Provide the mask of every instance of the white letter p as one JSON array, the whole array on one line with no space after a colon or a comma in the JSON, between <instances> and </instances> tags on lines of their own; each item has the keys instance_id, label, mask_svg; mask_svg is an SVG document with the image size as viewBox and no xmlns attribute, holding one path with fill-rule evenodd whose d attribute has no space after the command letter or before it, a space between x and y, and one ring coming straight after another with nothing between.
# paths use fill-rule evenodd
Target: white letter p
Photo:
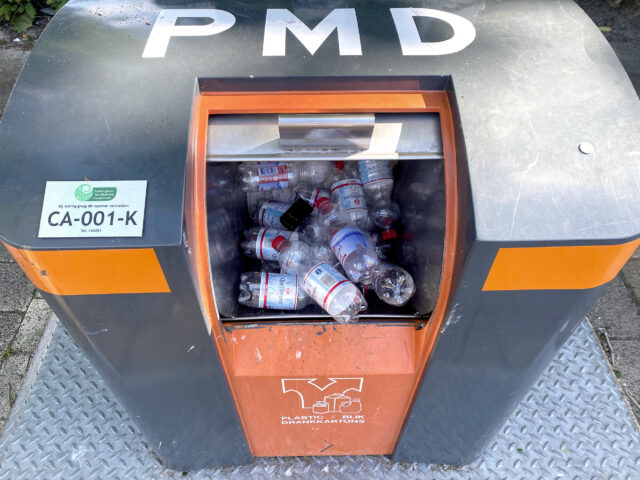
<instances>
[{"instance_id":1,"label":"white letter p","mask_svg":"<svg viewBox=\"0 0 640 480\"><path fill-rule=\"evenodd\" d=\"M220 33L228 29L234 25L235 21L235 17L230 13L222 10L214 9L163 9L158 16L151 31L142 55L143 58L160 58L164 57L171 37L182 36L207 36ZM178 18L204 18L211 19L213 22L203 25L176 25Z\"/></svg>"}]
</instances>

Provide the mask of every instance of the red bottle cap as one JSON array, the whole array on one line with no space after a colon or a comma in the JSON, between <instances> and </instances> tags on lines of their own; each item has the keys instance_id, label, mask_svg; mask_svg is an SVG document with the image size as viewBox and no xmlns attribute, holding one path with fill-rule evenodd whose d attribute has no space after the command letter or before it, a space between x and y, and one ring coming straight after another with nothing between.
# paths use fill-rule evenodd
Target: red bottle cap
<instances>
[{"instance_id":1,"label":"red bottle cap","mask_svg":"<svg viewBox=\"0 0 640 480\"><path fill-rule=\"evenodd\" d=\"M321 211L324 209L324 205L325 205L331 201L326 197L321 197L317 199L316 203L316 207Z\"/></svg>"},{"instance_id":2,"label":"red bottle cap","mask_svg":"<svg viewBox=\"0 0 640 480\"><path fill-rule=\"evenodd\" d=\"M280 247L282 246L284 242L287 242L287 238L281 235L276 236L272 241L272 247L277 251L279 251Z\"/></svg>"},{"instance_id":3,"label":"red bottle cap","mask_svg":"<svg viewBox=\"0 0 640 480\"><path fill-rule=\"evenodd\" d=\"M381 238L384 240L389 240L397 237L397 233L395 229L389 229L387 230L383 230L381 233Z\"/></svg>"},{"instance_id":4,"label":"red bottle cap","mask_svg":"<svg viewBox=\"0 0 640 480\"><path fill-rule=\"evenodd\" d=\"M336 161L334 162L337 169L341 171L344 169L344 162L342 161Z\"/></svg>"}]
</instances>

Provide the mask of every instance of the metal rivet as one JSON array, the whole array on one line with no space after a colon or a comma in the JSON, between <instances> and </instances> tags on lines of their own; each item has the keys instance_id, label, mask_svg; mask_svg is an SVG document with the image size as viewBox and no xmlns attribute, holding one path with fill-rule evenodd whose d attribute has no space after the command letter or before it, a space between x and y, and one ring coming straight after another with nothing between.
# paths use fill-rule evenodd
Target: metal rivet
<instances>
[{"instance_id":1,"label":"metal rivet","mask_svg":"<svg viewBox=\"0 0 640 480\"><path fill-rule=\"evenodd\" d=\"M594 145L588 142L583 142L578 147L580 152L587 155L592 154L594 151Z\"/></svg>"}]
</instances>

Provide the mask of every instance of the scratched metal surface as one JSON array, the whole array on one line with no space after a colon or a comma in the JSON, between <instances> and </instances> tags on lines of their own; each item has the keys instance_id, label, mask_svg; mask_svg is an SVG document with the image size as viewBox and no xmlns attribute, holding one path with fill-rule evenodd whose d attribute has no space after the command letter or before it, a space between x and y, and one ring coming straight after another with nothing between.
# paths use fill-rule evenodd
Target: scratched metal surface
<instances>
[{"instance_id":1,"label":"scratched metal surface","mask_svg":"<svg viewBox=\"0 0 640 480\"><path fill-rule=\"evenodd\" d=\"M560 351L556 358L516 409L494 440L488 444L479 460L465 467L454 467L395 463L384 457L318 457L257 459L250 465L188 473L180 478L194 479L241 478L301 478L468 479L635 479L640 478L640 436L612 375L585 320ZM62 326L58 326L40 368L31 384L25 384L20 394L24 401L18 401L0 441L0 479L77 479L124 478L165 479L176 478L176 473L162 466L131 420Z\"/></svg>"}]
</instances>

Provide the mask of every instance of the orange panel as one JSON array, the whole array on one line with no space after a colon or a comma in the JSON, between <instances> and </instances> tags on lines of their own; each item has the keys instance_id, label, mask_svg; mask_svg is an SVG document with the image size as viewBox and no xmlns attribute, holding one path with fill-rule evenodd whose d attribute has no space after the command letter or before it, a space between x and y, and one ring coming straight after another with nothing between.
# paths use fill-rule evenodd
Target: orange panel
<instances>
[{"instance_id":1,"label":"orange panel","mask_svg":"<svg viewBox=\"0 0 640 480\"><path fill-rule=\"evenodd\" d=\"M437 339L450 298L454 272L460 265L455 253L461 250L460 225L464 224L458 212L456 157L452 118L446 93L431 91L403 91L333 92L310 91L302 92L207 92L195 97L194 104L185 201L185 218L191 262L199 289L201 306L210 323L213 340L216 346L252 453L259 456L280 455L383 454L392 452ZM223 328L215 310L211 284L207 242L205 173L208 117L217 114L279 113L337 113L342 112L437 112L440 116L443 139L446 203L445 208L446 224L443 268L438 302L426 328L419 330L411 326L379 327L374 324L335 326L257 324L254 328L227 330ZM312 405L302 404L301 395L283 386L283 379L301 383L314 397ZM355 378L362 381L361 389L340 390L343 381L353 382ZM321 423L316 415L323 415Z\"/></svg>"},{"instance_id":2,"label":"orange panel","mask_svg":"<svg viewBox=\"0 0 640 480\"><path fill-rule=\"evenodd\" d=\"M613 279L640 244L640 239L631 242L615 245L570 246L511 248L500 248L497 254L483 288L484 291L515 290L580 289L595 288Z\"/></svg>"},{"instance_id":3,"label":"orange panel","mask_svg":"<svg viewBox=\"0 0 640 480\"><path fill-rule=\"evenodd\" d=\"M23 250L4 244L7 249L37 288L49 293L59 295L127 294L134 293L148 293L171 292L153 249L68 250L50 251L39 251Z\"/></svg>"},{"instance_id":4,"label":"orange panel","mask_svg":"<svg viewBox=\"0 0 640 480\"><path fill-rule=\"evenodd\" d=\"M238 408L244 420L253 453L258 456L371 454L392 454L396 437L404 419L404 407L410 400L414 378L414 344L415 326L378 326L371 324L351 325L275 325L258 328L232 330L230 337L233 376L238 398Z\"/></svg>"}]
</instances>

